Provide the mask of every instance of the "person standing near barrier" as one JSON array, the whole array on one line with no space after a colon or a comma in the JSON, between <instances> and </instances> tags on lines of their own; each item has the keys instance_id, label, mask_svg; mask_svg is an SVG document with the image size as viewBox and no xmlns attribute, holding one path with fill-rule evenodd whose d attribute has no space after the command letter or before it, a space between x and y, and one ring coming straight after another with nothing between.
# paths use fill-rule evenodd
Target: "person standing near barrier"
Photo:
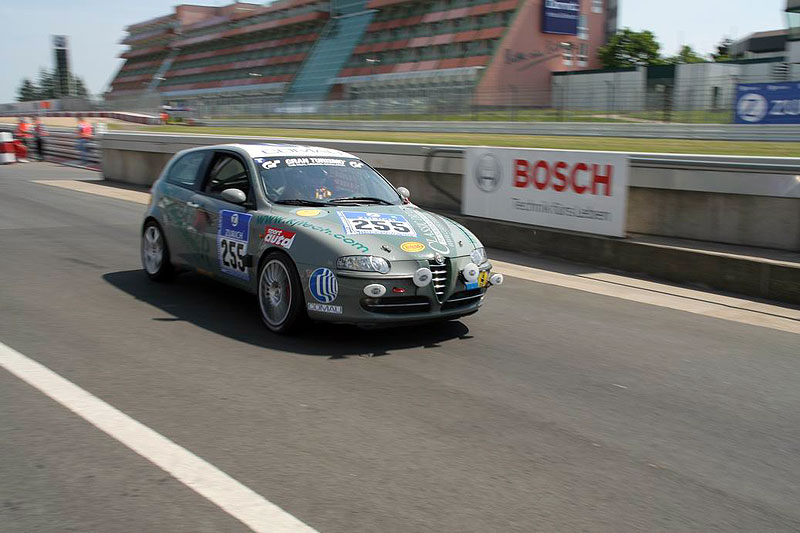
<instances>
[{"instance_id":1,"label":"person standing near barrier","mask_svg":"<svg viewBox=\"0 0 800 533\"><path fill-rule=\"evenodd\" d=\"M80 154L81 160L81 164L85 166L88 162L89 142L92 138L92 126L81 116L77 116L78 122L77 133L78 137L77 144L77 148Z\"/></svg>"},{"instance_id":2,"label":"person standing near barrier","mask_svg":"<svg viewBox=\"0 0 800 533\"><path fill-rule=\"evenodd\" d=\"M23 163L28 162L27 154L32 150L32 128L26 117L21 117L18 124L15 134L16 138L25 146L25 157L18 157L18 161Z\"/></svg>"},{"instance_id":3,"label":"person standing near barrier","mask_svg":"<svg viewBox=\"0 0 800 533\"><path fill-rule=\"evenodd\" d=\"M44 152L44 137L48 136L48 134L45 127L42 123L40 117L35 117L34 120L33 133L39 161L44 161L45 157Z\"/></svg>"}]
</instances>

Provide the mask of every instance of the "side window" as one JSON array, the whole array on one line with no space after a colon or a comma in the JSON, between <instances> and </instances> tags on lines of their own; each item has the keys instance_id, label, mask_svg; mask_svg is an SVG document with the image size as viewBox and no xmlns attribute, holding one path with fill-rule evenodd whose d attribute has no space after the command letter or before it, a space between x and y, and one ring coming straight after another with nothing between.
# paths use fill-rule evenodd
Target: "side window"
<instances>
[{"instance_id":1,"label":"side window","mask_svg":"<svg viewBox=\"0 0 800 533\"><path fill-rule=\"evenodd\" d=\"M166 178L169 183L189 188L193 188L199 173L202 170L203 164L209 152L200 151L188 154L180 158L171 168Z\"/></svg>"},{"instance_id":2,"label":"side window","mask_svg":"<svg viewBox=\"0 0 800 533\"><path fill-rule=\"evenodd\" d=\"M219 196L225 189L234 188L241 190L250 200L252 197L250 183L246 168L239 158L225 154L217 154L210 168L208 178L204 188L204 193L215 196Z\"/></svg>"}]
</instances>

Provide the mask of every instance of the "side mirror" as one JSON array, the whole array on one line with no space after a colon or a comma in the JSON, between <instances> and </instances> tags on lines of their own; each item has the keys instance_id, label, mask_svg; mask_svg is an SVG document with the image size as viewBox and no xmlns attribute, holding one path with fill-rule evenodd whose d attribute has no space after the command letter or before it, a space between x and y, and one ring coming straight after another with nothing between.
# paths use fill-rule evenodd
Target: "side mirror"
<instances>
[{"instance_id":1,"label":"side mirror","mask_svg":"<svg viewBox=\"0 0 800 533\"><path fill-rule=\"evenodd\" d=\"M409 201L411 194L409 190L407 188L403 187L398 187L397 191L401 196L406 203Z\"/></svg>"},{"instance_id":2,"label":"side mirror","mask_svg":"<svg viewBox=\"0 0 800 533\"><path fill-rule=\"evenodd\" d=\"M231 203L236 204L244 204L247 200L246 194L240 190L235 188L230 188L222 191L221 195L224 200Z\"/></svg>"}]
</instances>

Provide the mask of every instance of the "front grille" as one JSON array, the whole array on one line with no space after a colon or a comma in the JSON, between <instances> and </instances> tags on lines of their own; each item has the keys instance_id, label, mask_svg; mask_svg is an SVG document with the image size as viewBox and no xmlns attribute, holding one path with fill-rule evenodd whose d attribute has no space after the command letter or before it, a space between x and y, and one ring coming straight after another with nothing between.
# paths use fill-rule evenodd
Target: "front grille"
<instances>
[{"instance_id":1,"label":"front grille","mask_svg":"<svg viewBox=\"0 0 800 533\"><path fill-rule=\"evenodd\" d=\"M476 289L472 290L464 291L453 294L442 306L442 311L450 310L469 306L479 302L485 293L485 289Z\"/></svg>"},{"instance_id":2,"label":"front grille","mask_svg":"<svg viewBox=\"0 0 800 533\"><path fill-rule=\"evenodd\" d=\"M365 310L376 313L387 314L409 314L427 312L431 311L431 304L427 297L419 296L402 296L400 297L368 298L362 300L362 306Z\"/></svg>"},{"instance_id":3,"label":"front grille","mask_svg":"<svg viewBox=\"0 0 800 533\"><path fill-rule=\"evenodd\" d=\"M433 261L429 261L429 268L432 273L432 282L438 301L441 302L444 296L446 288L448 275L448 268L447 264L441 265Z\"/></svg>"}]
</instances>

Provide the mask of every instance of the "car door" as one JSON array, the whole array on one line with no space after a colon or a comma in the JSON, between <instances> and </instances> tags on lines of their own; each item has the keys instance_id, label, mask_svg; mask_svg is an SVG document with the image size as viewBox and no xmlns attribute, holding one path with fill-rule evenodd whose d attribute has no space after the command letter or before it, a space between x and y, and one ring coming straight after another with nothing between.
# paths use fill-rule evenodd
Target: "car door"
<instances>
[{"instance_id":1,"label":"car door","mask_svg":"<svg viewBox=\"0 0 800 533\"><path fill-rule=\"evenodd\" d=\"M205 228L208 253L207 269L220 278L232 283L248 286L251 281L251 261L249 257L250 249L252 212L255 208L255 198L252 180L248 167L243 158L236 153L224 151L216 151L208 167L200 190L192 199L192 203L200 205L198 209L206 219ZM246 204L235 204L222 199L222 191L232 188L242 190L247 198Z\"/></svg>"},{"instance_id":2,"label":"car door","mask_svg":"<svg viewBox=\"0 0 800 533\"><path fill-rule=\"evenodd\" d=\"M164 183L160 190L159 207L161 211L163 227L173 260L177 263L194 265L196 256L203 254L203 250L206 244L202 229L197 226L197 214L192 200L196 189L204 175L207 164L213 153L208 150L191 152L182 156L171 165L167 172Z\"/></svg>"}]
</instances>

